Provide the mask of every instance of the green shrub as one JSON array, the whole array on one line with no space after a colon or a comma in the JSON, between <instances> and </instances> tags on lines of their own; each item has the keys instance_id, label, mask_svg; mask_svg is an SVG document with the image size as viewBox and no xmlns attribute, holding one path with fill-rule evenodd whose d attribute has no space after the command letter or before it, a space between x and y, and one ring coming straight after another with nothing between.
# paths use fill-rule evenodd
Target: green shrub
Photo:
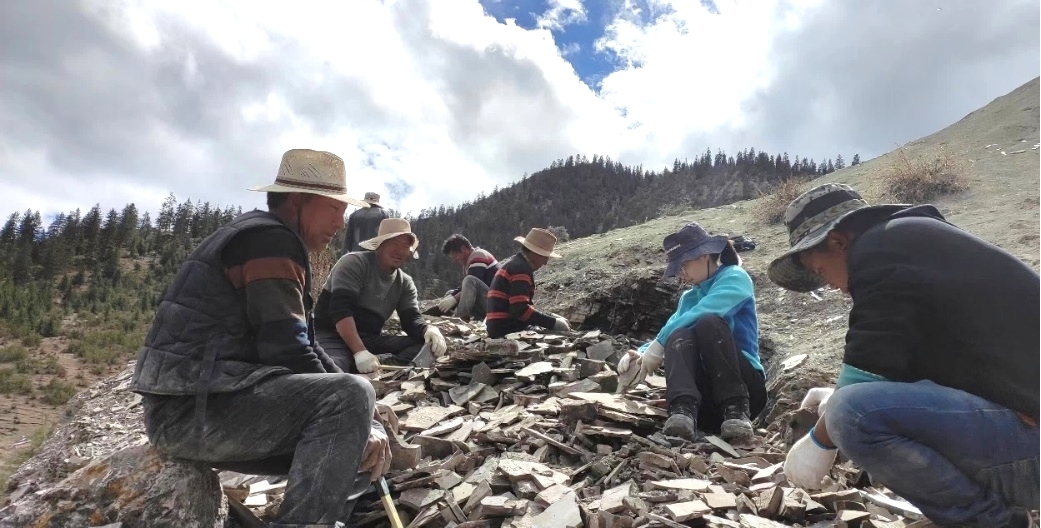
<instances>
[{"instance_id":1,"label":"green shrub","mask_svg":"<svg viewBox=\"0 0 1041 528\"><path fill-rule=\"evenodd\" d=\"M0 362L6 363L17 362L23 360L28 357L28 350L23 346L19 344L13 344L6 347L0 348Z\"/></svg>"},{"instance_id":2,"label":"green shrub","mask_svg":"<svg viewBox=\"0 0 1041 528\"><path fill-rule=\"evenodd\" d=\"M34 331L28 333L22 337L22 344L27 347L33 348L39 346L42 342L42 337Z\"/></svg>"},{"instance_id":3,"label":"green shrub","mask_svg":"<svg viewBox=\"0 0 1041 528\"><path fill-rule=\"evenodd\" d=\"M0 393L7 394L31 394L33 391L33 385L30 377L24 374L17 373L14 368L4 368L0 370Z\"/></svg>"},{"instance_id":4,"label":"green shrub","mask_svg":"<svg viewBox=\"0 0 1041 528\"><path fill-rule=\"evenodd\" d=\"M16 363L15 370L20 373L31 374L42 374L55 375L63 378L66 374L66 369L60 363L56 356L45 356L43 357L28 357L23 359Z\"/></svg>"},{"instance_id":5,"label":"green shrub","mask_svg":"<svg viewBox=\"0 0 1041 528\"><path fill-rule=\"evenodd\" d=\"M69 383L52 378L48 384L40 388L41 395L44 401L52 405L63 405L76 395L77 390L75 386Z\"/></svg>"},{"instance_id":6,"label":"green shrub","mask_svg":"<svg viewBox=\"0 0 1041 528\"><path fill-rule=\"evenodd\" d=\"M133 357L144 341L146 325L132 319L120 318L101 322L100 317L93 326L80 332L79 337L71 342L67 351L81 358L89 364L114 365Z\"/></svg>"}]
</instances>

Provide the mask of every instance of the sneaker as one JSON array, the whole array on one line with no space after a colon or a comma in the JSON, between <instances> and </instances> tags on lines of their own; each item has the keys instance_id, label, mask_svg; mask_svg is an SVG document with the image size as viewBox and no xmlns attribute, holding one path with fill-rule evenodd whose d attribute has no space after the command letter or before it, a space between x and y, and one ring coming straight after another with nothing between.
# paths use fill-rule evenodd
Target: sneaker
<instances>
[{"instance_id":1,"label":"sneaker","mask_svg":"<svg viewBox=\"0 0 1041 528\"><path fill-rule=\"evenodd\" d=\"M723 410L723 421L720 430L720 435L722 439L727 440L751 437L754 432L749 416L748 405L747 399L733 404L724 405Z\"/></svg>"},{"instance_id":2,"label":"sneaker","mask_svg":"<svg viewBox=\"0 0 1041 528\"><path fill-rule=\"evenodd\" d=\"M669 404L669 416L663 428L663 433L667 436L682 438L689 441L696 441L700 435L697 430L696 413L697 405L690 401L689 397L681 397Z\"/></svg>"}]
</instances>

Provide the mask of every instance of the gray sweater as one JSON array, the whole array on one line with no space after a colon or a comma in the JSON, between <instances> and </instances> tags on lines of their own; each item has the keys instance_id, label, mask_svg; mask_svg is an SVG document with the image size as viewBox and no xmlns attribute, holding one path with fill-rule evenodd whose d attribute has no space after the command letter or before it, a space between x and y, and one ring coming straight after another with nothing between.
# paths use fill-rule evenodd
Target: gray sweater
<instances>
[{"instance_id":1,"label":"gray sweater","mask_svg":"<svg viewBox=\"0 0 1041 528\"><path fill-rule=\"evenodd\" d=\"M411 277L400 269L386 275L379 269L376 254L373 250L344 254L333 267L320 295L315 308L315 324L317 328L333 331L340 319L353 316L360 335L379 335L387 319L396 310L401 321L402 328L411 338L421 341L425 324L419 310L417 290Z\"/></svg>"}]
</instances>

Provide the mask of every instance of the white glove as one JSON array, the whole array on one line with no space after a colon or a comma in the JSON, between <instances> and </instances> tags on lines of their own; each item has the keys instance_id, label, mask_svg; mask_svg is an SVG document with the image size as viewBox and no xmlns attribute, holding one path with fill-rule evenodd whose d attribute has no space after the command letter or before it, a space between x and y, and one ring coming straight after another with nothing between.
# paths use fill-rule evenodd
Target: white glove
<instances>
[{"instance_id":1,"label":"white glove","mask_svg":"<svg viewBox=\"0 0 1041 528\"><path fill-rule=\"evenodd\" d=\"M374 372L380 367L380 363L377 357L367 350L362 350L354 354L354 358L357 369L359 373L366 374Z\"/></svg>"},{"instance_id":2,"label":"white glove","mask_svg":"<svg viewBox=\"0 0 1041 528\"><path fill-rule=\"evenodd\" d=\"M640 363L641 372L640 377L646 380L646 376L652 373L660 367L664 361L664 347L655 339L650 342L648 347L643 354Z\"/></svg>"},{"instance_id":3,"label":"white glove","mask_svg":"<svg viewBox=\"0 0 1041 528\"><path fill-rule=\"evenodd\" d=\"M453 309L458 302L454 295L449 295L444 298L440 300L437 306L441 313L447 313Z\"/></svg>"},{"instance_id":4,"label":"white glove","mask_svg":"<svg viewBox=\"0 0 1041 528\"><path fill-rule=\"evenodd\" d=\"M618 383L616 393L623 394L629 389L634 387L644 380L639 376L642 370L640 366L642 359L641 355L635 350L628 350L620 359L617 366L618 378Z\"/></svg>"},{"instance_id":5,"label":"white glove","mask_svg":"<svg viewBox=\"0 0 1041 528\"><path fill-rule=\"evenodd\" d=\"M623 374L629 371L630 367L635 364L638 368L640 361L640 354L635 350L628 350L619 361L617 371L619 374Z\"/></svg>"},{"instance_id":6,"label":"white glove","mask_svg":"<svg viewBox=\"0 0 1041 528\"><path fill-rule=\"evenodd\" d=\"M570 331L571 327L568 321L564 318L560 316L555 316L555 321L553 329L557 331Z\"/></svg>"},{"instance_id":7,"label":"white glove","mask_svg":"<svg viewBox=\"0 0 1041 528\"><path fill-rule=\"evenodd\" d=\"M837 448L822 448L813 437L814 432L812 428L809 433L797 441L788 453L783 466L783 470L789 482L796 486L809 490L821 489L823 480L828 474L836 459L837 453Z\"/></svg>"},{"instance_id":8,"label":"white glove","mask_svg":"<svg viewBox=\"0 0 1041 528\"><path fill-rule=\"evenodd\" d=\"M431 324L427 324L424 333L424 339L426 343L430 344L431 351L435 357L440 357L447 351L447 343L437 327Z\"/></svg>"},{"instance_id":9,"label":"white glove","mask_svg":"<svg viewBox=\"0 0 1041 528\"><path fill-rule=\"evenodd\" d=\"M655 371L663 363L664 355L664 348L654 339L642 355L634 350L628 351L619 361L618 366L619 380L617 392L622 393L629 388L634 387L645 381L647 376Z\"/></svg>"},{"instance_id":10,"label":"white glove","mask_svg":"<svg viewBox=\"0 0 1041 528\"><path fill-rule=\"evenodd\" d=\"M804 408L811 409L817 409L818 416L824 416L827 403L834 392L835 388L816 387L808 390L807 394L800 403L800 409Z\"/></svg>"}]
</instances>

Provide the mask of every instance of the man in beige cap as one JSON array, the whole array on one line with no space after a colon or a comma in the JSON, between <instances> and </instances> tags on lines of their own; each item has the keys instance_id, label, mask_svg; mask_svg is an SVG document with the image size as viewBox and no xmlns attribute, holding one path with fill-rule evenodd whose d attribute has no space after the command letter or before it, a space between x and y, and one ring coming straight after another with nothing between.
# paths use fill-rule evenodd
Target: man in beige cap
<instances>
[{"instance_id":1,"label":"man in beige cap","mask_svg":"<svg viewBox=\"0 0 1041 528\"><path fill-rule=\"evenodd\" d=\"M557 331L566 331L571 329L567 320L562 317L536 310L532 302L536 287L534 272L547 264L550 259L560 258L560 255L554 252L556 237L549 231L539 228L532 228L526 237L515 237L515 241L521 244L521 251L504 261L492 281L487 295L486 306L486 322L489 338L501 338L508 334L524 330L533 325Z\"/></svg>"},{"instance_id":2,"label":"man in beige cap","mask_svg":"<svg viewBox=\"0 0 1041 528\"><path fill-rule=\"evenodd\" d=\"M389 217L388 211L379 203L380 195L374 192L365 192L364 201L369 205L355 211L349 215L345 228L346 232L343 253L362 251L361 243L376 236L381 222Z\"/></svg>"},{"instance_id":3,"label":"man in beige cap","mask_svg":"<svg viewBox=\"0 0 1041 528\"><path fill-rule=\"evenodd\" d=\"M342 256L333 267L318 299L315 315L318 338L333 360L345 371L367 374L377 371L381 361L403 366L417 359L441 356L447 350L446 342L437 327L424 321L419 310L417 291L412 278L401 269L415 254L419 242L406 219L390 218L382 221L376 236L361 243L361 247L369 251L353 252ZM406 336L383 335L382 330L386 322L395 310Z\"/></svg>"},{"instance_id":4,"label":"man in beige cap","mask_svg":"<svg viewBox=\"0 0 1041 528\"><path fill-rule=\"evenodd\" d=\"M290 480L273 526L342 526L354 505L348 500L389 468L390 456L387 434L374 417L375 394L369 381L343 372L313 339L310 252L323 250L341 227L346 204L367 205L347 195L344 162L332 153L300 149L285 152L274 184L249 190L267 192L268 211L255 210L237 217L205 239L181 267L160 304L136 364L130 390L142 394L146 432L155 448L172 456L211 463L215 467L260 474L288 474Z\"/></svg>"}]
</instances>

